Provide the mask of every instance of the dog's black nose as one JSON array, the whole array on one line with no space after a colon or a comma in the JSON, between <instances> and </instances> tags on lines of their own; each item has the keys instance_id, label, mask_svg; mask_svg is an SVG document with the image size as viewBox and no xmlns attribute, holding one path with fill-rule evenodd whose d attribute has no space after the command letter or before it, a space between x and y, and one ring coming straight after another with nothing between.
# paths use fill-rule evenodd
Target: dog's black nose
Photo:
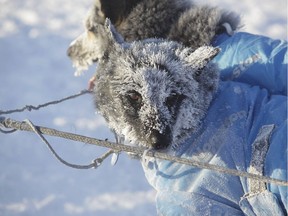
<instances>
[{"instance_id":1,"label":"dog's black nose","mask_svg":"<svg viewBox=\"0 0 288 216\"><path fill-rule=\"evenodd\" d=\"M165 149L170 145L171 141L171 131L169 127L167 127L164 132L160 132L154 129L151 135L151 144L153 148L158 150Z\"/></svg>"}]
</instances>

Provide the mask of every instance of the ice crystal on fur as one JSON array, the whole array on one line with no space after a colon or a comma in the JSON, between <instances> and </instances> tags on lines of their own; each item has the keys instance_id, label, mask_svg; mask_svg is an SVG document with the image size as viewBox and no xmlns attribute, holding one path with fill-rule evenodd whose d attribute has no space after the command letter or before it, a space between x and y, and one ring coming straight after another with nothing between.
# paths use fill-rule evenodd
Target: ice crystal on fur
<instances>
[{"instance_id":1,"label":"ice crystal on fur","mask_svg":"<svg viewBox=\"0 0 288 216\"><path fill-rule=\"evenodd\" d=\"M106 25L99 28L99 34L105 40L102 47L105 54L99 61L97 69L94 93L96 106L99 111L106 119L111 129L133 143L155 148L162 149L172 145L177 146L192 133L197 131L206 112L217 88L218 80L218 71L216 66L209 62L219 51L219 49L207 46L200 47L195 51L176 42L157 39L151 39L129 43L124 42L123 38L119 35L111 24L107 21Z\"/></svg>"}]
</instances>

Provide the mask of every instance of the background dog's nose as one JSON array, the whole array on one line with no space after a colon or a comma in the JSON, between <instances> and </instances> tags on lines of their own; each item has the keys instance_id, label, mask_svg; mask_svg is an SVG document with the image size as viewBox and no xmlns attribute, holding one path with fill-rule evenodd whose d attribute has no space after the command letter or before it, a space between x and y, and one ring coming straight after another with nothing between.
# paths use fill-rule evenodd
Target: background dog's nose
<instances>
[{"instance_id":1,"label":"background dog's nose","mask_svg":"<svg viewBox=\"0 0 288 216\"><path fill-rule=\"evenodd\" d=\"M73 52L73 46L69 46L66 52L67 56L71 57Z\"/></svg>"}]
</instances>

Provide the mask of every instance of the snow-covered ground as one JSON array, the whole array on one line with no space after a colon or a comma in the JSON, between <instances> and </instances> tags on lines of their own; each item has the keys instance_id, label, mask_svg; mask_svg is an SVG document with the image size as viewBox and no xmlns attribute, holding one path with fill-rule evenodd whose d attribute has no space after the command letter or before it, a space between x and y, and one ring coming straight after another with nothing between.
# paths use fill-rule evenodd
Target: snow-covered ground
<instances>
[{"instance_id":1,"label":"snow-covered ground","mask_svg":"<svg viewBox=\"0 0 288 216\"><path fill-rule=\"evenodd\" d=\"M155 193L146 181L139 161L131 159L122 153L118 162L113 168L107 160L96 170L75 170L64 166L55 159L36 135L26 132L17 132L9 135L0 134L0 215L43 215L86 215L156 215L154 200ZM82 21L89 7L93 1L89 0L0 0L0 71L1 81L0 102L0 110L20 108L28 104L36 105L76 93L85 88L89 77L93 74L93 69L82 77L78 78L73 76L74 71L66 54L66 50L70 42L83 31ZM113 140L113 136L106 127L103 119L95 113L91 96L85 96L37 111L20 113L7 116L18 120L29 119L35 124L98 138ZM243 30L253 33L267 35L273 38L287 39L287 4L286 0L271 1L267 0L246 0L240 1L232 0L197 0L234 10L242 15L244 26ZM85 144L47 137L60 155L70 162L84 164L101 155L106 149L96 147Z\"/></svg>"}]
</instances>

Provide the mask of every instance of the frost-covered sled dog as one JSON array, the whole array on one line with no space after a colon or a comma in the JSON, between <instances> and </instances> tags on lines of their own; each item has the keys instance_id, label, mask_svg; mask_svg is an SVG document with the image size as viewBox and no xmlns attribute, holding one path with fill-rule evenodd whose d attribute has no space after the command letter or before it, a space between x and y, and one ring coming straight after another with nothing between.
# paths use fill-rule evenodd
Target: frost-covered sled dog
<instances>
[{"instance_id":1,"label":"frost-covered sled dog","mask_svg":"<svg viewBox=\"0 0 288 216\"><path fill-rule=\"evenodd\" d=\"M105 117L111 129L133 143L165 151L175 155L252 173L287 180L287 132L286 96L276 94L272 95L265 89L234 81L219 81L219 68L210 60L217 58L220 49L210 46L202 46L195 50L176 42L159 39L150 39L128 43L116 31L109 22L105 25L94 26L104 42L102 48L103 57L99 58L94 91L96 108ZM143 165L148 181L157 191L157 211L161 215L285 215L287 210L287 187L279 186L213 172L171 162L164 161L151 158L149 162Z\"/></svg>"}]
</instances>

